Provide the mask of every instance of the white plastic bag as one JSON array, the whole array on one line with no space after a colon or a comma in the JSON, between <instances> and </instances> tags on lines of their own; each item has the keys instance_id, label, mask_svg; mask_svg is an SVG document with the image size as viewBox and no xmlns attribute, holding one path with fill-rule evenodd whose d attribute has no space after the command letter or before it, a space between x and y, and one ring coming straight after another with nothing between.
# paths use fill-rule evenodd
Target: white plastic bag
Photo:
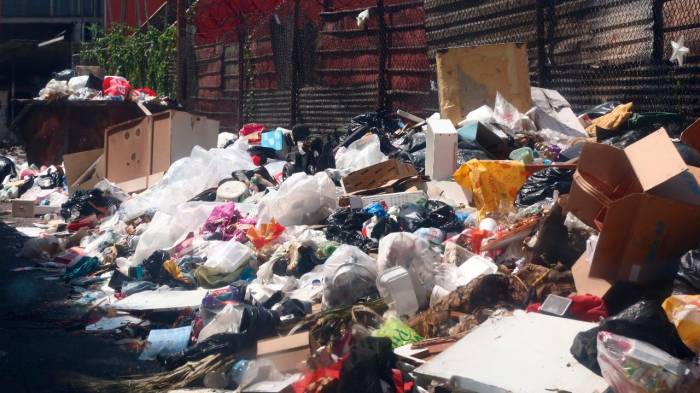
<instances>
[{"instance_id":1,"label":"white plastic bag","mask_svg":"<svg viewBox=\"0 0 700 393\"><path fill-rule=\"evenodd\" d=\"M374 134L369 134L351 143L347 148L341 147L336 151L335 158L336 168L341 170L344 173L348 173L379 163L389 159L381 152L380 145L380 141L378 136Z\"/></svg>"},{"instance_id":2,"label":"white plastic bag","mask_svg":"<svg viewBox=\"0 0 700 393\"><path fill-rule=\"evenodd\" d=\"M66 81L62 81L51 79L44 88L39 91L39 99L45 100L51 96L66 96L70 95L70 90Z\"/></svg>"},{"instance_id":3,"label":"white plastic bag","mask_svg":"<svg viewBox=\"0 0 700 393\"><path fill-rule=\"evenodd\" d=\"M322 304L326 308L334 308L352 305L358 299L376 294L377 262L355 246L345 244L338 247L323 265L324 288Z\"/></svg>"},{"instance_id":4,"label":"white plastic bag","mask_svg":"<svg viewBox=\"0 0 700 393\"><path fill-rule=\"evenodd\" d=\"M89 75L84 75L82 76L78 76L70 78L67 84L68 88L72 91L74 92L78 90L79 89L85 88L89 79Z\"/></svg>"},{"instance_id":5,"label":"white plastic bag","mask_svg":"<svg viewBox=\"0 0 700 393\"><path fill-rule=\"evenodd\" d=\"M516 107L509 102L497 91L494 107L493 117L496 123L509 129L515 132L523 131L522 123L522 119L524 116Z\"/></svg>"},{"instance_id":6,"label":"white plastic bag","mask_svg":"<svg viewBox=\"0 0 700 393\"><path fill-rule=\"evenodd\" d=\"M389 268L395 266L402 266L410 273L415 284L416 292L421 308L427 306L429 295L432 291L435 284L435 265L441 261L441 257L439 253L431 249L430 244L425 240L414 234L406 232L396 232L386 236L379 241L378 250L378 272L380 273Z\"/></svg>"},{"instance_id":7,"label":"white plastic bag","mask_svg":"<svg viewBox=\"0 0 700 393\"><path fill-rule=\"evenodd\" d=\"M251 258L254 255L250 248L234 240L227 241L213 241L204 252L207 257L204 266L215 270L223 274L228 274L240 270Z\"/></svg>"},{"instance_id":8,"label":"white plastic bag","mask_svg":"<svg viewBox=\"0 0 700 393\"><path fill-rule=\"evenodd\" d=\"M278 191L272 191L263 197L258 206L258 223L270 223L274 217L282 226L318 224L322 220L327 217L335 210L337 203L336 192L334 183L325 172L318 173L312 176L301 172L292 175L281 184Z\"/></svg>"},{"instance_id":9,"label":"white plastic bag","mask_svg":"<svg viewBox=\"0 0 700 393\"><path fill-rule=\"evenodd\" d=\"M219 311L207 325L203 327L199 334L198 339L199 342L206 340L210 336L221 333L238 333L243 314L243 308L237 305L232 304L228 304L220 311Z\"/></svg>"},{"instance_id":10,"label":"white plastic bag","mask_svg":"<svg viewBox=\"0 0 700 393\"><path fill-rule=\"evenodd\" d=\"M231 176L232 171L256 169L249 155L238 140L234 145L226 149L214 149L206 150L199 146L194 147L190 156L175 161L170 167L160 182L142 193L123 203L121 207L122 214L126 220L134 218L151 209L167 212L174 215L178 214L177 209L178 205L187 201L201 192L209 188L216 187L221 180Z\"/></svg>"}]
</instances>

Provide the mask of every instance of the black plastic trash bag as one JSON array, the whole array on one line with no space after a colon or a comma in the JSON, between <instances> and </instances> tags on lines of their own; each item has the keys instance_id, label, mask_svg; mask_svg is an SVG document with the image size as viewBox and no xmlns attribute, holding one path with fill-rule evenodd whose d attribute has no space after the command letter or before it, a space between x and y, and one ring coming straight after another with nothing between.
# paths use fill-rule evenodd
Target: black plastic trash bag
<instances>
[{"instance_id":1,"label":"black plastic trash bag","mask_svg":"<svg viewBox=\"0 0 700 393\"><path fill-rule=\"evenodd\" d=\"M700 294L700 245L699 247L691 250L684 254L680 259L679 268L673 283L673 294L680 294L695 295Z\"/></svg>"},{"instance_id":2,"label":"black plastic trash bag","mask_svg":"<svg viewBox=\"0 0 700 393\"><path fill-rule=\"evenodd\" d=\"M256 355L256 342L260 339L277 333L276 329L280 322L278 314L262 307L243 304L244 308L240 328L240 333L222 333L213 335L178 353L166 355L159 355L158 359L167 370L172 370L190 361L198 361L209 355L216 354L226 355L236 353L242 358L254 359Z\"/></svg>"},{"instance_id":3,"label":"black plastic trash bag","mask_svg":"<svg viewBox=\"0 0 700 393\"><path fill-rule=\"evenodd\" d=\"M169 252L162 250L156 250L146 259L142 263L144 269L147 274L147 277L150 281L161 284L164 278L168 278L167 272L164 272L162 268L164 262L170 258Z\"/></svg>"},{"instance_id":4,"label":"black plastic trash bag","mask_svg":"<svg viewBox=\"0 0 700 393\"><path fill-rule=\"evenodd\" d=\"M371 132L377 135L380 140L380 149L386 156L396 150L389 141L387 134L395 131L400 128L398 122L390 117L388 112L370 112L359 115L352 118L348 127L347 136L341 143L341 146L347 147L353 142L359 139L367 133Z\"/></svg>"},{"instance_id":5,"label":"black plastic trash bag","mask_svg":"<svg viewBox=\"0 0 700 393\"><path fill-rule=\"evenodd\" d=\"M35 181L38 186L43 189L51 189L55 188L62 187L64 180L64 176L62 172L56 170L36 178Z\"/></svg>"},{"instance_id":6,"label":"black plastic trash bag","mask_svg":"<svg viewBox=\"0 0 700 393\"><path fill-rule=\"evenodd\" d=\"M68 201L61 205L61 215L66 219L75 219L93 214L104 214L109 207L119 205L121 201L108 195L105 195L103 191L98 189L94 189L89 191L80 190L76 190L74 194L70 197Z\"/></svg>"},{"instance_id":7,"label":"black plastic trash bag","mask_svg":"<svg viewBox=\"0 0 700 393\"><path fill-rule=\"evenodd\" d=\"M637 130L629 130L624 132L616 131L608 131L598 127L596 136L597 142L614 146L622 149L648 135L650 133Z\"/></svg>"},{"instance_id":8,"label":"black plastic trash bag","mask_svg":"<svg viewBox=\"0 0 700 393\"><path fill-rule=\"evenodd\" d=\"M391 346L391 340L385 337L363 337L353 343L348 357L343 363L343 367L340 372L340 379L336 392L341 393L361 392L372 393L382 393L386 391L383 386L390 386L389 391L393 391L394 383L392 369L396 368L397 357Z\"/></svg>"},{"instance_id":9,"label":"black plastic trash bag","mask_svg":"<svg viewBox=\"0 0 700 393\"><path fill-rule=\"evenodd\" d=\"M64 70L52 73L52 78L59 81L67 81L71 79L72 77L76 76L74 71L71 69L64 69Z\"/></svg>"},{"instance_id":10,"label":"black plastic trash bag","mask_svg":"<svg viewBox=\"0 0 700 393\"><path fill-rule=\"evenodd\" d=\"M571 187L573 176L575 170L555 167L550 167L537 172L528 177L526 181L516 195L515 205L519 207L529 206L544 200L548 198L552 198L555 190L559 191L560 194L568 194Z\"/></svg>"},{"instance_id":11,"label":"black plastic trash bag","mask_svg":"<svg viewBox=\"0 0 700 393\"><path fill-rule=\"evenodd\" d=\"M13 178L17 176L16 168L14 162L10 159L4 156L0 156L0 183L4 182L7 177Z\"/></svg>"},{"instance_id":12,"label":"black plastic trash bag","mask_svg":"<svg viewBox=\"0 0 700 393\"><path fill-rule=\"evenodd\" d=\"M659 301L643 300L634 304L616 315L601 321L598 327L577 334L570 349L571 354L582 364L600 376L601 371L597 361L597 334L601 331L607 331L630 338L643 341L655 346L675 357L681 359L689 359L693 357L693 352L685 346L679 337L674 325L668 321Z\"/></svg>"}]
</instances>

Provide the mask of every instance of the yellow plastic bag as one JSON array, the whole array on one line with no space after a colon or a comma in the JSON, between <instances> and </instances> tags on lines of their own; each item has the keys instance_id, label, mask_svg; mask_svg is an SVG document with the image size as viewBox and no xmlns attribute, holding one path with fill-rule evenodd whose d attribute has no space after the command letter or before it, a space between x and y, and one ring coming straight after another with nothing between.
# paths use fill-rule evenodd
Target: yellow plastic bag
<instances>
[{"instance_id":1,"label":"yellow plastic bag","mask_svg":"<svg viewBox=\"0 0 700 393\"><path fill-rule=\"evenodd\" d=\"M662 307L665 311L668 318L675 326L680 337L686 346L697 354L700 354L700 295L674 295L669 297L663 302Z\"/></svg>"},{"instance_id":2,"label":"yellow plastic bag","mask_svg":"<svg viewBox=\"0 0 700 393\"><path fill-rule=\"evenodd\" d=\"M512 161L504 160L494 161L473 159L460 166L453 176L456 182L473 193L473 199L475 206L479 211L479 219L483 218L490 212L507 210L511 208L518 192L527 179L527 175L524 163L520 161Z\"/></svg>"}]
</instances>

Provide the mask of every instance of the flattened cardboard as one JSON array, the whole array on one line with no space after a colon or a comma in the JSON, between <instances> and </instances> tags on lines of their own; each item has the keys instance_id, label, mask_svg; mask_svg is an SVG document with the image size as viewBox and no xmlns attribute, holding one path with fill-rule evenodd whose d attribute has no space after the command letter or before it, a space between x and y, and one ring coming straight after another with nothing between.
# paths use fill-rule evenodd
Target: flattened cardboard
<instances>
[{"instance_id":1,"label":"flattened cardboard","mask_svg":"<svg viewBox=\"0 0 700 393\"><path fill-rule=\"evenodd\" d=\"M286 372L296 370L299 363L306 361L310 355L309 342L309 336L308 332L304 332L288 336L257 341L257 354L258 358L264 358L270 360L280 372Z\"/></svg>"},{"instance_id":2,"label":"flattened cardboard","mask_svg":"<svg viewBox=\"0 0 700 393\"><path fill-rule=\"evenodd\" d=\"M450 120L455 124L459 123L469 112L483 105L493 106L498 91L521 112L525 113L532 105L528 70L527 47L525 43L507 43L501 44L452 48L439 50L436 55L436 62L441 118Z\"/></svg>"},{"instance_id":3,"label":"flattened cardboard","mask_svg":"<svg viewBox=\"0 0 700 393\"><path fill-rule=\"evenodd\" d=\"M379 192L383 189L396 185L401 180L419 176L418 173L413 165L396 160L389 160L355 171L342 178L342 183L345 189L346 193L358 194L364 191L375 190Z\"/></svg>"}]
</instances>

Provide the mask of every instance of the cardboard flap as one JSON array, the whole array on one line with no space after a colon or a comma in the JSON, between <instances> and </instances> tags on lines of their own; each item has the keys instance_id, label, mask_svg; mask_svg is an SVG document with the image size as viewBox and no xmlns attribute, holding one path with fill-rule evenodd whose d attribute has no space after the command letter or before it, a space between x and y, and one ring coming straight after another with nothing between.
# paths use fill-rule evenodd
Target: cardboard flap
<instances>
[{"instance_id":1,"label":"cardboard flap","mask_svg":"<svg viewBox=\"0 0 700 393\"><path fill-rule=\"evenodd\" d=\"M666 133L665 129L661 128L647 136L625 148L624 151L642 187L643 191L647 191L665 182L686 170L687 166Z\"/></svg>"},{"instance_id":2,"label":"cardboard flap","mask_svg":"<svg viewBox=\"0 0 700 393\"><path fill-rule=\"evenodd\" d=\"M700 168L689 166L687 171L682 173L668 181L654 188L651 192L653 194L693 205L700 206Z\"/></svg>"},{"instance_id":3,"label":"cardboard flap","mask_svg":"<svg viewBox=\"0 0 700 393\"><path fill-rule=\"evenodd\" d=\"M413 165L395 160L388 160L353 172L344 177L342 180L346 193L353 193L359 191L381 188L396 183L398 180L419 175Z\"/></svg>"},{"instance_id":4,"label":"cardboard flap","mask_svg":"<svg viewBox=\"0 0 700 393\"><path fill-rule=\"evenodd\" d=\"M576 290L579 294L591 294L602 298L613 285L613 281L605 279L593 277L590 276L591 265L587 258L586 253L584 253L574 264L571 269Z\"/></svg>"},{"instance_id":5,"label":"cardboard flap","mask_svg":"<svg viewBox=\"0 0 700 393\"><path fill-rule=\"evenodd\" d=\"M601 182L611 186L622 183L624 178L628 176L631 169L627 158L624 151L613 146L598 143L586 142L583 147L579 158L577 170L585 176L591 175Z\"/></svg>"},{"instance_id":6,"label":"cardboard flap","mask_svg":"<svg viewBox=\"0 0 700 393\"><path fill-rule=\"evenodd\" d=\"M681 138L682 142L694 148L700 152L700 117L681 133Z\"/></svg>"},{"instance_id":7,"label":"cardboard flap","mask_svg":"<svg viewBox=\"0 0 700 393\"><path fill-rule=\"evenodd\" d=\"M649 280L664 264L673 262L673 258L677 257L698 244L700 240L700 207L648 194L632 194L615 201L611 206L605 218L604 228L599 237L593 259L590 273L593 277L642 283Z\"/></svg>"},{"instance_id":8,"label":"cardboard flap","mask_svg":"<svg viewBox=\"0 0 700 393\"><path fill-rule=\"evenodd\" d=\"M63 156L64 166L67 183L69 185L74 184L85 172L103 153L104 149L100 148L99 149L89 150L71 154L66 154Z\"/></svg>"}]
</instances>

